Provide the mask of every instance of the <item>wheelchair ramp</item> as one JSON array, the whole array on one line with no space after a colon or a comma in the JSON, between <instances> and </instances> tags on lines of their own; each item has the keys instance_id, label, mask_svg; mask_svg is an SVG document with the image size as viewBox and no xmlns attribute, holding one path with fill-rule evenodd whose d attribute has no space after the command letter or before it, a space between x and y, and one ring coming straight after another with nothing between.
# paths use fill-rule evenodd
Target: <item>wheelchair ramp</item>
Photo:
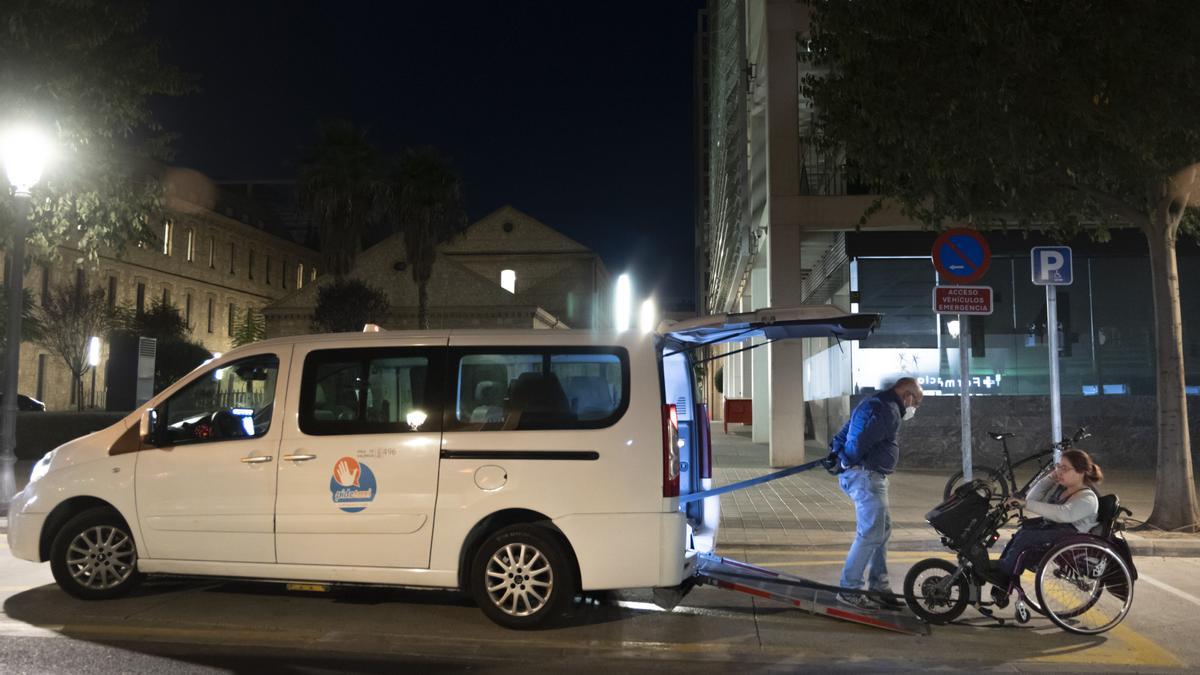
<instances>
[{"instance_id":1,"label":"wheelchair ramp","mask_svg":"<svg viewBox=\"0 0 1200 675\"><path fill-rule=\"evenodd\" d=\"M911 635L925 635L929 633L929 626L905 611L878 610L866 611L844 605L837 601L835 592L814 581L710 554L698 554L696 575L700 583L785 603L814 614Z\"/></svg>"}]
</instances>

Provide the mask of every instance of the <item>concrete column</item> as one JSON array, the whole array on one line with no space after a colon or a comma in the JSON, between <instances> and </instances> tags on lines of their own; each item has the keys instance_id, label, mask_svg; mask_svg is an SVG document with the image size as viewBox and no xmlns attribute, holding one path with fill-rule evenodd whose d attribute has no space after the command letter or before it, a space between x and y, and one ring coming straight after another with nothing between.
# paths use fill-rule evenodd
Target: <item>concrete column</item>
<instances>
[{"instance_id":1,"label":"concrete column","mask_svg":"<svg viewBox=\"0 0 1200 675\"><path fill-rule=\"evenodd\" d=\"M747 352L752 355L753 369L753 427L752 440L757 443L770 443L770 373L769 347L760 347ZM768 271L764 265L753 268L751 275L752 281L753 309L769 308L769 294ZM754 344L762 343L762 338L755 338ZM760 261L764 257L760 253Z\"/></svg>"},{"instance_id":2,"label":"concrete column","mask_svg":"<svg viewBox=\"0 0 1200 675\"><path fill-rule=\"evenodd\" d=\"M766 0L765 43L760 52L766 55L765 64L760 62L759 76L766 80L765 123L767 138L767 169L770 199L766 209L769 237L767 259L769 307L785 307L801 304L803 274L801 256L802 229L799 222L785 219L780 212L772 207L777 200L799 195L799 174L798 63L795 57L796 35L804 20L805 6L786 0ZM769 348L769 373L766 417L770 446L769 463L777 468L804 462L805 409L804 398L803 346L800 340L774 342Z\"/></svg>"}]
</instances>

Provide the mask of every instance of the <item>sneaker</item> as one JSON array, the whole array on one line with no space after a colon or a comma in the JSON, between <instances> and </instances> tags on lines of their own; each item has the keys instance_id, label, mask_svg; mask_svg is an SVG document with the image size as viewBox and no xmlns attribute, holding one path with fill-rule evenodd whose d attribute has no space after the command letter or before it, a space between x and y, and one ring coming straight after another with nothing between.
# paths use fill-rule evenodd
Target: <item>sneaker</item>
<instances>
[{"instance_id":1,"label":"sneaker","mask_svg":"<svg viewBox=\"0 0 1200 675\"><path fill-rule=\"evenodd\" d=\"M882 609L879 603L863 594L857 593L838 593L836 596L837 601L842 604L862 610L872 611Z\"/></svg>"},{"instance_id":2,"label":"sneaker","mask_svg":"<svg viewBox=\"0 0 1200 675\"><path fill-rule=\"evenodd\" d=\"M903 609L906 606L905 603L898 599L897 595L890 587L878 590L872 591L871 600L875 602L883 608L895 611Z\"/></svg>"}]
</instances>

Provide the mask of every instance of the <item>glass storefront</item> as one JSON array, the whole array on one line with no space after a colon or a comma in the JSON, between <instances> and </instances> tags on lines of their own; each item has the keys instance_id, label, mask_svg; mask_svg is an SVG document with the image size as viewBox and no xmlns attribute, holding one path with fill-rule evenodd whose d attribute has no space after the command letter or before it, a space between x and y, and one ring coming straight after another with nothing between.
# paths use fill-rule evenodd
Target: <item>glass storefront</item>
<instances>
[{"instance_id":1,"label":"glass storefront","mask_svg":"<svg viewBox=\"0 0 1200 675\"><path fill-rule=\"evenodd\" d=\"M881 326L870 338L853 344L820 339L806 341L805 396L808 401L871 392L906 376L918 378L929 395L957 395L960 377L958 316L936 316L931 307L937 276L928 257L859 257L848 263L850 283L832 302L856 311L883 314ZM1153 302L1149 261L1146 257L1076 256L1074 285L1058 288L1058 319L1061 389L1062 395L1155 395ZM1045 289L1032 283L1028 254L1020 256L995 256L986 277L976 283L993 287L995 311L990 316L969 318L971 354L968 381L973 395L1047 395L1049 387ZM1200 257L1179 257L1185 358L1189 394L1200 394Z\"/></svg>"}]
</instances>

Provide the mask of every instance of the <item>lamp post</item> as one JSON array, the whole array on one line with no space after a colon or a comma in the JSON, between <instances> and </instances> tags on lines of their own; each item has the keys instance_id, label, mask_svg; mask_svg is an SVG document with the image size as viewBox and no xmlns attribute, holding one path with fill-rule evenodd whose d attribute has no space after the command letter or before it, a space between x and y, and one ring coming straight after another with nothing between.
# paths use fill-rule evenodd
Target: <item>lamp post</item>
<instances>
[{"instance_id":1,"label":"lamp post","mask_svg":"<svg viewBox=\"0 0 1200 675\"><path fill-rule=\"evenodd\" d=\"M12 231L9 266L5 269L6 281L7 315L2 407L0 407L0 512L7 514L9 505L16 491L14 470L16 461L16 421L23 303L24 251L30 213L31 190L40 179L49 154L49 144L45 136L33 127L17 127L6 132L0 140L0 159L15 195L16 216Z\"/></svg>"}]
</instances>

